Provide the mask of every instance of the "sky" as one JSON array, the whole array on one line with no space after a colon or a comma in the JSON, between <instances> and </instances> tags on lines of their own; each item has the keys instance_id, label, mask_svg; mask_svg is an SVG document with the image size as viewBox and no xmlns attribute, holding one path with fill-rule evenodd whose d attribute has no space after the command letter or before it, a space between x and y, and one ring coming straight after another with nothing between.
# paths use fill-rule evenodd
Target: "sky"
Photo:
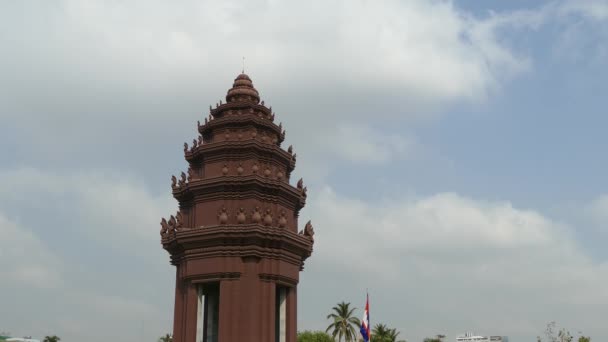
<instances>
[{"instance_id":1,"label":"sky","mask_svg":"<svg viewBox=\"0 0 608 342\"><path fill-rule=\"evenodd\" d=\"M309 192L300 220L313 222L316 234L313 255L307 260L299 284L298 329L325 330L329 311L339 301L351 302L362 316L366 288L370 294L371 322L396 327L407 341L421 341L424 337L445 333L450 341L463 332L509 336L511 342L535 341L549 322L600 341L608 340L608 253L604 247L608 237L608 159L604 147L608 144L605 87L608 76L608 1L421 1L180 1L0 1L0 304L0 330L19 336L59 335L63 341L152 341L172 330L174 269L159 242L159 219L175 212L177 205L170 192L170 176L186 170L182 144L196 137L196 122L208 116L208 107L223 98L245 62L245 71L288 132L284 147L292 145L299 158L292 180L304 177Z\"/></svg>"}]
</instances>

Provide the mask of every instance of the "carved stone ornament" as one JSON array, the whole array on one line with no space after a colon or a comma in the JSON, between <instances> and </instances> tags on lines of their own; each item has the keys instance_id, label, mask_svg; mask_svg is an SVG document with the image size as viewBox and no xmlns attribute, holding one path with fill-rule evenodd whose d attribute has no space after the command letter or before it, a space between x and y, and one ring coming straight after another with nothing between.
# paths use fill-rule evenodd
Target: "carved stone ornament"
<instances>
[{"instance_id":1,"label":"carved stone ornament","mask_svg":"<svg viewBox=\"0 0 608 342\"><path fill-rule=\"evenodd\" d=\"M303 188L303 180L304 179L300 178L297 183L297 189L302 190Z\"/></svg>"},{"instance_id":2,"label":"carved stone ornament","mask_svg":"<svg viewBox=\"0 0 608 342\"><path fill-rule=\"evenodd\" d=\"M198 138L198 144L199 146L203 144L203 137L201 134Z\"/></svg>"},{"instance_id":3,"label":"carved stone ornament","mask_svg":"<svg viewBox=\"0 0 608 342\"><path fill-rule=\"evenodd\" d=\"M171 185L174 190L177 186L177 178L173 175L172 174L171 181L172 181Z\"/></svg>"},{"instance_id":4,"label":"carved stone ornament","mask_svg":"<svg viewBox=\"0 0 608 342\"><path fill-rule=\"evenodd\" d=\"M271 171L268 167L267 167L264 172L264 174L266 177L270 176L272 172Z\"/></svg>"},{"instance_id":5,"label":"carved stone ornament","mask_svg":"<svg viewBox=\"0 0 608 342\"><path fill-rule=\"evenodd\" d=\"M242 174L244 170L241 163L239 163L237 168L237 172L239 176L240 175Z\"/></svg>"},{"instance_id":6,"label":"carved stone ornament","mask_svg":"<svg viewBox=\"0 0 608 342\"><path fill-rule=\"evenodd\" d=\"M186 174L183 172L182 171L181 176L180 182L183 184L186 182L187 178Z\"/></svg>"},{"instance_id":7,"label":"carved stone ornament","mask_svg":"<svg viewBox=\"0 0 608 342\"><path fill-rule=\"evenodd\" d=\"M257 161L252 167L252 171L255 175L259 169L258 164L257 166Z\"/></svg>"},{"instance_id":8,"label":"carved stone ornament","mask_svg":"<svg viewBox=\"0 0 608 342\"><path fill-rule=\"evenodd\" d=\"M172 214L168 222L169 232L174 232L176 228L177 223L175 218Z\"/></svg>"},{"instance_id":9,"label":"carved stone ornament","mask_svg":"<svg viewBox=\"0 0 608 342\"><path fill-rule=\"evenodd\" d=\"M184 153L187 153L188 151L188 143L184 142Z\"/></svg>"},{"instance_id":10,"label":"carved stone ornament","mask_svg":"<svg viewBox=\"0 0 608 342\"><path fill-rule=\"evenodd\" d=\"M280 215L278 222L279 227L281 227L282 228L286 226L287 222L285 215L285 211L283 210L281 210Z\"/></svg>"},{"instance_id":11,"label":"carved stone ornament","mask_svg":"<svg viewBox=\"0 0 608 342\"><path fill-rule=\"evenodd\" d=\"M224 164L222 170L223 175L227 175L227 174L229 170L228 165L226 164Z\"/></svg>"},{"instance_id":12,"label":"carved stone ornament","mask_svg":"<svg viewBox=\"0 0 608 342\"><path fill-rule=\"evenodd\" d=\"M278 171L276 177L277 175L277 179L279 180L282 180L284 175L283 175L282 171Z\"/></svg>"},{"instance_id":13,"label":"carved stone ornament","mask_svg":"<svg viewBox=\"0 0 608 342\"><path fill-rule=\"evenodd\" d=\"M260 208L256 206L252 213L252 222L256 223L260 223L262 218L261 217Z\"/></svg>"},{"instance_id":14,"label":"carved stone ornament","mask_svg":"<svg viewBox=\"0 0 608 342\"><path fill-rule=\"evenodd\" d=\"M218 215L218 220L221 225L226 224L228 220L228 213L226 208L224 207L223 206Z\"/></svg>"},{"instance_id":15,"label":"carved stone ornament","mask_svg":"<svg viewBox=\"0 0 608 342\"><path fill-rule=\"evenodd\" d=\"M313 242L314 242L314 230L310 220L308 221L305 226L303 235L307 237Z\"/></svg>"},{"instance_id":16,"label":"carved stone ornament","mask_svg":"<svg viewBox=\"0 0 608 342\"><path fill-rule=\"evenodd\" d=\"M246 220L246 214L244 208L240 207L242 208L239 208L237 215L236 214L237 223L242 224L244 224Z\"/></svg>"},{"instance_id":17,"label":"carved stone ornament","mask_svg":"<svg viewBox=\"0 0 608 342\"><path fill-rule=\"evenodd\" d=\"M167 234L168 230L169 232L169 227L167 222L165 218L162 218L160 224L161 224L161 228L160 232L161 236Z\"/></svg>"},{"instance_id":18,"label":"carved stone ornament","mask_svg":"<svg viewBox=\"0 0 608 342\"><path fill-rule=\"evenodd\" d=\"M177 211L176 216L176 223L175 228L177 229L183 227L183 217L181 213L181 211Z\"/></svg>"},{"instance_id":19,"label":"carved stone ornament","mask_svg":"<svg viewBox=\"0 0 608 342\"><path fill-rule=\"evenodd\" d=\"M192 168L190 167L188 168L188 172L187 181L190 182L193 178L193 173L194 173Z\"/></svg>"},{"instance_id":20,"label":"carved stone ornament","mask_svg":"<svg viewBox=\"0 0 608 342\"><path fill-rule=\"evenodd\" d=\"M269 226L272 224L272 217L271 210L269 209L267 209L264 218L264 225Z\"/></svg>"}]
</instances>

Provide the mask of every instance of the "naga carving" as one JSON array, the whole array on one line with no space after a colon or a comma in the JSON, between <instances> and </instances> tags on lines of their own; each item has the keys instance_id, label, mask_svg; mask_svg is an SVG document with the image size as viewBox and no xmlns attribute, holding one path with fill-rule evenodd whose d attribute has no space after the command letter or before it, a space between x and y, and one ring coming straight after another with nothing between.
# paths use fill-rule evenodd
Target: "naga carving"
<instances>
[{"instance_id":1,"label":"naga carving","mask_svg":"<svg viewBox=\"0 0 608 342\"><path fill-rule=\"evenodd\" d=\"M169 226L165 218L162 218L160 224L161 224L161 228L160 232L161 236L166 235L169 230Z\"/></svg>"},{"instance_id":2,"label":"naga carving","mask_svg":"<svg viewBox=\"0 0 608 342\"><path fill-rule=\"evenodd\" d=\"M176 216L176 221L175 228L176 230L183 227L183 217L181 213L181 211L177 211Z\"/></svg>"},{"instance_id":3,"label":"naga carving","mask_svg":"<svg viewBox=\"0 0 608 342\"><path fill-rule=\"evenodd\" d=\"M189 183L193 178L194 171L193 170L191 167L189 167L187 173L188 171L187 180Z\"/></svg>"},{"instance_id":4,"label":"naga carving","mask_svg":"<svg viewBox=\"0 0 608 342\"><path fill-rule=\"evenodd\" d=\"M314 229L311 223L311 221L308 221L305 226L303 230L298 233L310 239L312 243L313 241L314 243Z\"/></svg>"},{"instance_id":5,"label":"naga carving","mask_svg":"<svg viewBox=\"0 0 608 342\"><path fill-rule=\"evenodd\" d=\"M183 171L181 174L181 177L178 183L178 186L181 187L185 185L187 178L185 173Z\"/></svg>"}]
</instances>

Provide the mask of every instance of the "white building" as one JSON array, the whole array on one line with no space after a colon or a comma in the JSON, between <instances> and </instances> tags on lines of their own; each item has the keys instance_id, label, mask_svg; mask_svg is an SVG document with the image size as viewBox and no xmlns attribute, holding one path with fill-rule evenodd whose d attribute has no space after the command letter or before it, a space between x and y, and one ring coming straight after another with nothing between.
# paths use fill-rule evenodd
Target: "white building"
<instances>
[{"instance_id":1,"label":"white building","mask_svg":"<svg viewBox=\"0 0 608 342\"><path fill-rule=\"evenodd\" d=\"M456 340L458 342L508 342L508 337L506 336L486 336L478 335L471 333L466 333L465 335L457 337Z\"/></svg>"}]
</instances>

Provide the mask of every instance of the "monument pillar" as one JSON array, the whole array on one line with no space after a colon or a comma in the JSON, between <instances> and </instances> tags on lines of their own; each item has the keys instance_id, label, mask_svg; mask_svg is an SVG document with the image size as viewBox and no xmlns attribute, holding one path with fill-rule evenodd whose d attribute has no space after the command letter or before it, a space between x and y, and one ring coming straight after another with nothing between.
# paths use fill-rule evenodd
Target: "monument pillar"
<instances>
[{"instance_id":1,"label":"monument pillar","mask_svg":"<svg viewBox=\"0 0 608 342\"><path fill-rule=\"evenodd\" d=\"M187 172L182 172L180 178L172 177L173 195L180 205L177 214L161 220L161 244L170 253L171 262L176 268L175 306L174 311L174 342L181 342L295 342L297 329L297 287L304 262L311 254L314 241L314 230L309 221L302 230L298 230L298 216L306 201L307 191L301 179L294 186L290 184L291 174L295 167L296 157L291 146L285 151L281 146L286 134L281 124L276 125L274 112L262 102L249 76L240 73L226 95L226 103L219 102L197 128L200 135L189 144L184 143L184 155L188 165Z\"/></svg>"}]
</instances>

